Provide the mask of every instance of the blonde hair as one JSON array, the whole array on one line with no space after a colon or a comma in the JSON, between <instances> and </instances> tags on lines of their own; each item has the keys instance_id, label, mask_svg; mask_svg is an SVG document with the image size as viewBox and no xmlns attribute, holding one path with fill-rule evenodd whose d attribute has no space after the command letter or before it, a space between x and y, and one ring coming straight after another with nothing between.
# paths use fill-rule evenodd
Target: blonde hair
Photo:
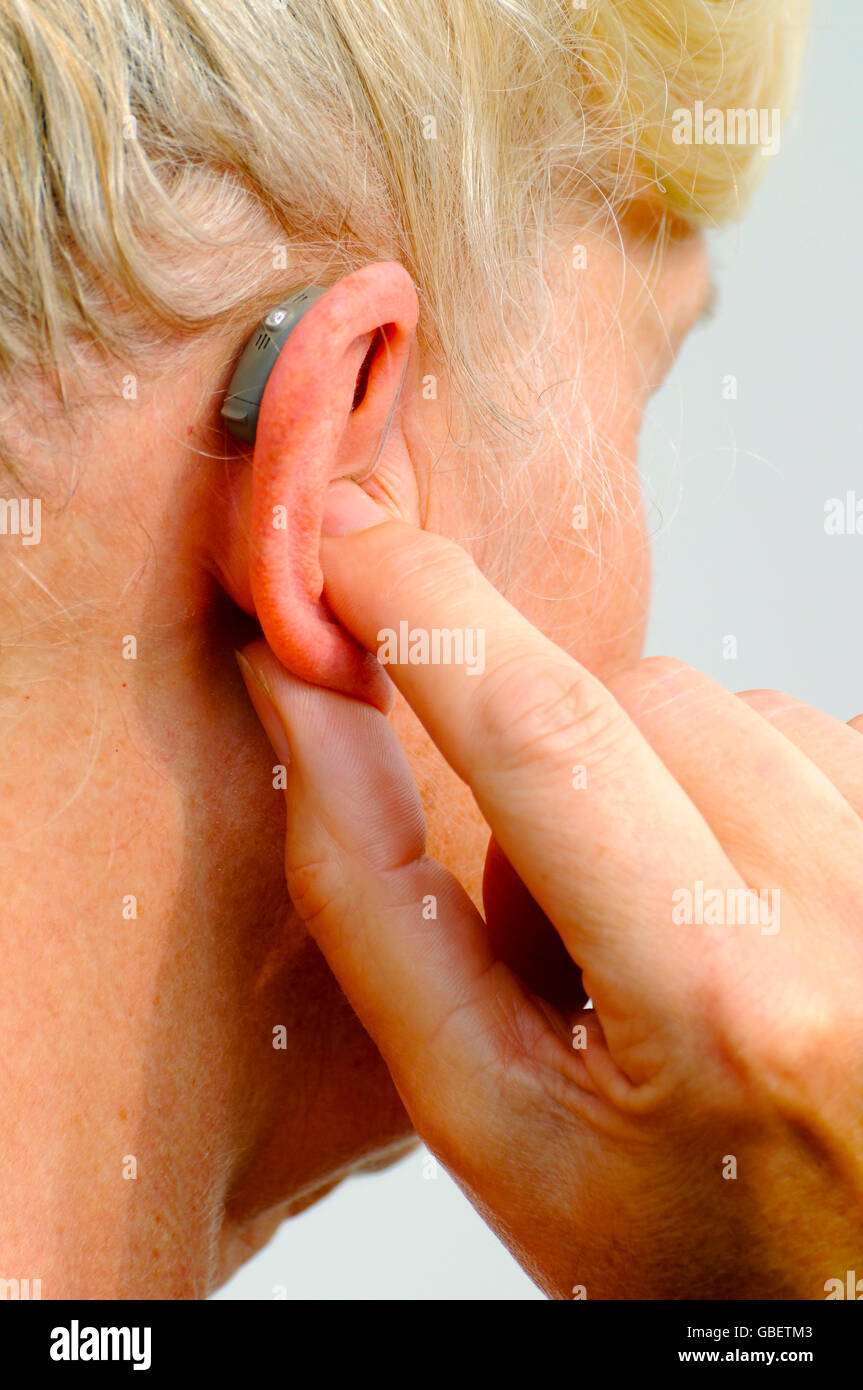
<instances>
[{"instance_id":1,"label":"blonde hair","mask_svg":"<svg viewBox=\"0 0 863 1390\"><path fill-rule=\"evenodd\" d=\"M671 113L700 99L722 108L786 106L802 49L807 0L533 0L98 0L4 0L0 28L0 371L6 381L24 372L47 377L65 402L66 369L85 353L128 363L184 344L267 303L286 282L283 265L309 267L299 279L325 283L373 258L397 258L415 279L421 296L420 345L445 363L456 392L488 429L510 431L518 427L498 392L501 349L531 319L530 258L558 202L619 211L636 194L652 196L678 215L710 226L738 213L767 162L752 144L676 144Z\"/></svg>"}]
</instances>

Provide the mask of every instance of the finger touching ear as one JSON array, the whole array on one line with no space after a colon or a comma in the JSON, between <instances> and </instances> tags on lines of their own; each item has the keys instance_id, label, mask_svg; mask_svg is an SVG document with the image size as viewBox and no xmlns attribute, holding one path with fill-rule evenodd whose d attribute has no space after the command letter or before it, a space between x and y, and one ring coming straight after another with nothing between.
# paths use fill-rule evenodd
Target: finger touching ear
<instances>
[{"instance_id":1,"label":"finger touching ear","mask_svg":"<svg viewBox=\"0 0 863 1390\"><path fill-rule=\"evenodd\" d=\"M266 386L260 408L250 481L235 478L232 487L231 544L219 548L231 556L230 573L219 566L235 601L254 610L269 645L282 665L302 680L364 699L384 710L391 706L392 688L379 663L356 642L336 620L324 600L319 545L330 485L343 478L362 480L374 495L376 470L384 472L383 501L417 491L401 426L419 306L416 289L408 273L396 262L376 262L343 277L307 310L283 346Z\"/></svg>"}]
</instances>

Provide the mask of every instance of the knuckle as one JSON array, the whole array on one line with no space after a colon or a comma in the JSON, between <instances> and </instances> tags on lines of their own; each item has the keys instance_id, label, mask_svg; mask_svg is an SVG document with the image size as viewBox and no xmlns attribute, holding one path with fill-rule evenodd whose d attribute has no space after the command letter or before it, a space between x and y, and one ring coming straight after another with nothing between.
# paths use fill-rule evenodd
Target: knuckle
<instances>
[{"instance_id":1,"label":"knuckle","mask_svg":"<svg viewBox=\"0 0 863 1390\"><path fill-rule=\"evenodd\" d=\"M632 670L640 675L642 679L648 682L652 681L673 682L688 682L693 674L693 669L685 662L679 658L663 654L659 654L654 656L643 658Z\"/></svg>"},{"instance_id":2,"label":"knuckle","mask_svg":"<svg viewBox=\"0 0 863 1390\"><path fill-rule=\"evenodd\" d=\"M757 1014L750 1010L723 1008L713 1030L717 1051L729 1076L742 1090L749 1113L767 1112L805 1124L816 1123L828 1100L835 1101L860 1085L860 1077L853 1078L848 1056L859 1056L863 1037L863 1019L834 994L816 990L806 992L785 990L762 1001Z\"/></svg>"},{"instance_id":3,"label":"knuckle","mask_svg":"<svg viewBox=\"0 0 863 1390\"><path fill-rule=\"evenodd\" d=\"M660 655L643 659L619 672L608 681L608 687L617 699L631 712L650 711L658 702L658 695L663 699L686 692L690 694L696 687L697 673L683 661L671 656Z\"/></svg>"},{"instance_id":4,"label":"knuckle","mask_svg":"<svg viewBox=\"0 0 863 1390\"><path fill-rule=\"evenodd\" d=\"M481 689L476 714L477 728L486 756L494 770L512 771L578 754L580 760L596 765L619 751L629 724L624 713L596 678L570 663L537 660L533 654L519 654L490 670Z\"/></svg>"},{"instance_id":5,"label":"knuckle","mask_svg":"<svg viewBox=\"0 0 863 1390\"><path fill-rule=\"evenodd\" d=\"M763 717L769 719L775 718L792 713L801 713L806 709L800 702L775 690L767 689L753 689L737 693L737 698Z\"/></svg>"}]
</instances>

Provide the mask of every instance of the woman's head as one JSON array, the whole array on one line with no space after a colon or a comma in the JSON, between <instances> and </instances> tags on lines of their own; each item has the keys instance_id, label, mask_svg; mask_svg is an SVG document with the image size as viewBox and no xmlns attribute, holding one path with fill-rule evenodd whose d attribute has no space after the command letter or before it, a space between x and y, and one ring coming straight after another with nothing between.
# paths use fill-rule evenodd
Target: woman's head
<instances>
[{"instance_id":1,"label":"woman's head","mask_svg":"<svg viewBox=\"0 0 863 1390\"><path fill-rule=\"evenodd\" d=\"M635 197L707 226L737 213L765 163L754 144L680 142L674 113L696 107L771 110L785 101L803 36L804 0L662 0L647 7L637 0L431 0L427 3L293 4L285 0L108 0L92 8L61 0L9 0L0 19L3 147L10 153L0 177L0 365L5 371L60 366L76 343L105 345L128 372L191 349L202 331L230 322L248 324L280 285L332 281L370 261L393 258L404 266L420 290L419 344L443 358L460 409L469 407L486 438L495 422L521 453L516 427L536 424L535 359L544 353L551 304L541 273L544 234L564 207L576 226L602 227ZM501 371L512 358L520 392Z\"/></svg>"},{"instance_id":2,"label":"woman's head","mask_svg":"<svg viewBox=\"0 0 863 1390\"><path fill-rule=\"evenodd\" d=\"M125 1288L136 1289L167 1263L178 1288L214 1276L267 1230L283 1202L298 1210L360 1160L373 1162L409 1129L384 1067L286 901L280 860L284 813L277 769L248 704L232 653L262 625L279 656L308 679L331 680L314 584L320 523L331 483L353 477L396 514L454 536L537 625L602 675L638 657L645 616L648 566L635 459L642 410L708 295L702 226L734 213L765 162L755 145L677 143L672 114L701 100L719 110L782 105L801 36L796 5L690 0L663 3L448 0L211 3L207 0L111 0L92 8L61 0L9 0L0 19L0 120L7 161L0 175L0 435L5 463L4 494L43 500L42 541L32 548L2 537L2 694L6 727L4 883L15 879L11 908L31 944L19 955L22 993L32 981L32 941L50 941L71 1045L61 1050L46 1026L45 1049L59 1132L71 1133L76 1076L93 1075L91 1125L64 1171L83 1172L81 1206L122 1203ZM226 436L218 410L238 356L263 311L308 283L329 287L284 348L261 413L274 447L254 454ZM468 795L401 703L392 715L411 759L429 816L429 846L477 895L487 834ZM117 1191L113 1154L135 1153L154 1186ZM275 526L285 541L278 564L263 573Z\"/></svg>"}]
</instances>

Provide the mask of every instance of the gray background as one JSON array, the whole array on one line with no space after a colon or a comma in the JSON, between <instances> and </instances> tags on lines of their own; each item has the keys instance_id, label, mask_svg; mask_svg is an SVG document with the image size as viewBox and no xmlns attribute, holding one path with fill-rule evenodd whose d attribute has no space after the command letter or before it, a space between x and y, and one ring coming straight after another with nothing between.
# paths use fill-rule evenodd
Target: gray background
<instances>
[{"instance_id":1,"label":"gray background","mask_svg":"<svg viewBox=\"0 0 863 1390\"><path fill-rule=\"evenodd\" d=\"M863 318L861 283L860 75L863 68L863 23L858 0L816 0L812 38L796 110L782 129L782 148L742 225L711 239L719 295L718 317L691 337L673 374L651 406L643 434L642 457L650 529L654 538L655 584L647 653L674 653L734 690L765 686L786 691L844 720L863 711L863 625L852 601L863 558L863 535L829 536L824 531L824 502L854 490L863 500L863 470L856 414L863 396L859 327ZM216 1296L249 1299L529 1299L542 1297L443 1172L424 1178L425 1155L419 1150L386 1174L352 1179L317 1206L292 1222ZM723 400L722 379L733 374L738 380L738 400ZM736 637L737 660L723 657L723 638Z\"/></svg>"}]
</instances>

